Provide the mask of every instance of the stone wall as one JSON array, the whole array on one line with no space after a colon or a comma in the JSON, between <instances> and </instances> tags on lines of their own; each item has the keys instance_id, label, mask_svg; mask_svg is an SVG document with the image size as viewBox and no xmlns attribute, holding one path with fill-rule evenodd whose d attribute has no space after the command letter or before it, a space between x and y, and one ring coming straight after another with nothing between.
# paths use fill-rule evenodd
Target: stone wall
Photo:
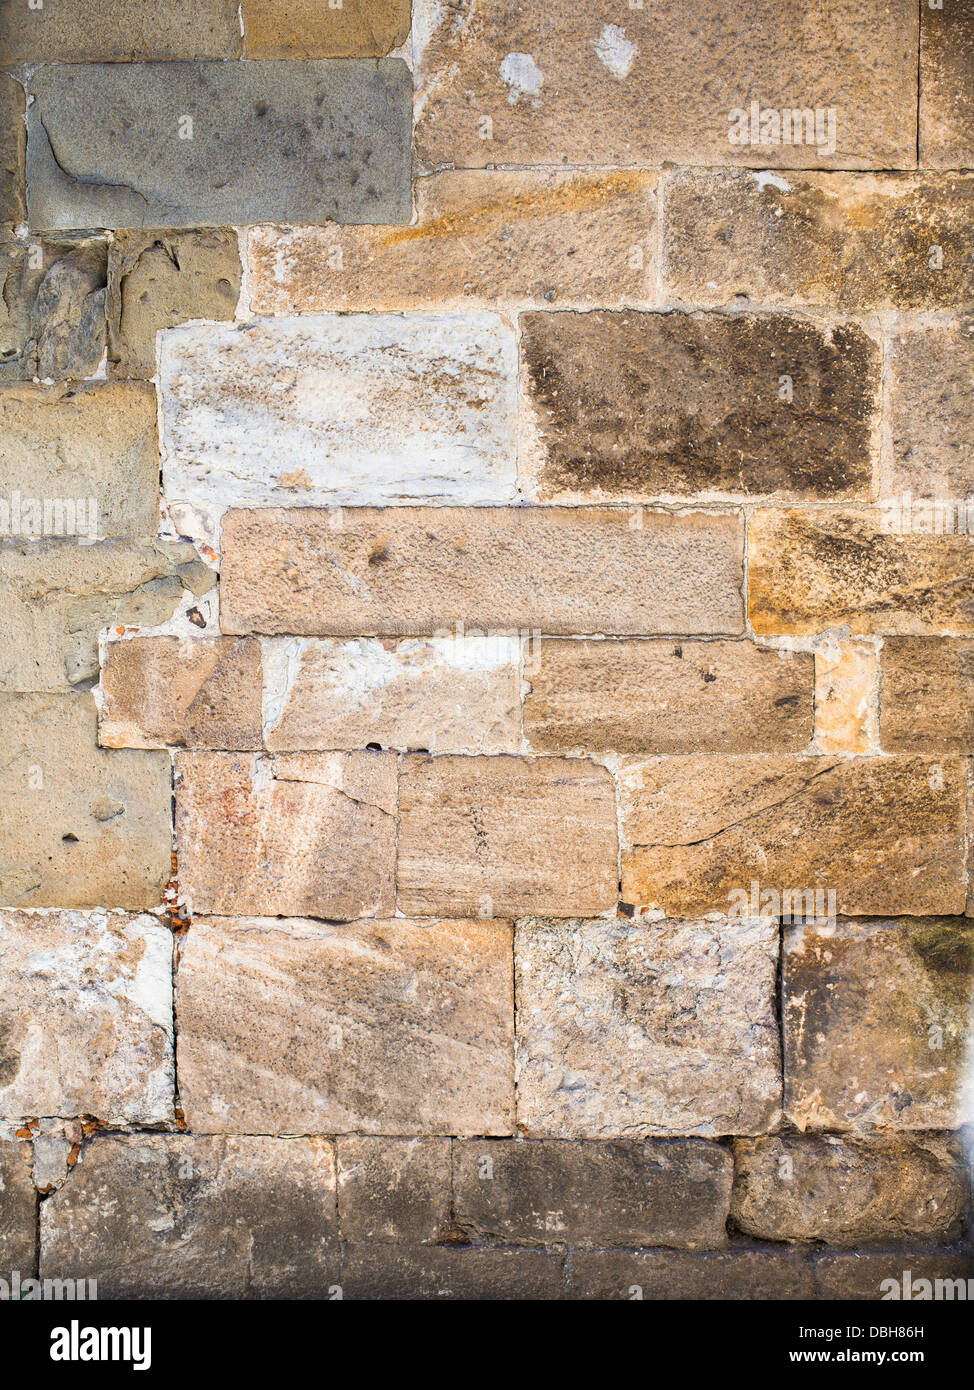
<instances>
[{"instance_id":1,"label":"stone wall","mask_svg":"<svg viewBox=\"0 0 974 1390\"><path fill-rule=\"evenodd\" d=\"M974 12L971 0L763 0L535 6L504 0L408 0L5 0L0 9L0 593L0 1272L97 1279L102 1298L877 1299L884 1280L971 1277L969 1140L974 1111L974 895L970 890L974 724Z\"/></svg>"}]
</instances>

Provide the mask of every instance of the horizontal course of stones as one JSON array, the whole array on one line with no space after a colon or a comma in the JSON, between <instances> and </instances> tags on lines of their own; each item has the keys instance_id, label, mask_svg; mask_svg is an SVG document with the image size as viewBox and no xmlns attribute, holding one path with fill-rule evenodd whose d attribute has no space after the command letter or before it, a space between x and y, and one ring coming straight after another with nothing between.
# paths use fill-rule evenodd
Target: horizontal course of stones
<instances>
[{"instance_id":1,"label":"horizontal course of stones","mask_svg":"<svg viewBox=\"0 0 974 1390\"><path fill-rule=\"evenodd\" d=\"M0 551L0 708L8 751L0 771L0 1270L97 1279L101 1297L878 1298L882 1280L970 1278L970 1157L957 1130L974 980L970 847L974 825L974 542L931 519L934 500L974 497L974 265L968 252L974 209L974 18L964 5L704 3L690 38L674 7L618 5L618 13L414 0L390 0L140 4L4 6L0 120L11 134L0 170L0 492L8 508ZM844 119L836 150L730 145L708 86L717 66L728 89L781 108L826 83ZM754 884L834 891L836 921L786 925L750 892Z\"/></svg>"}]
</instances>

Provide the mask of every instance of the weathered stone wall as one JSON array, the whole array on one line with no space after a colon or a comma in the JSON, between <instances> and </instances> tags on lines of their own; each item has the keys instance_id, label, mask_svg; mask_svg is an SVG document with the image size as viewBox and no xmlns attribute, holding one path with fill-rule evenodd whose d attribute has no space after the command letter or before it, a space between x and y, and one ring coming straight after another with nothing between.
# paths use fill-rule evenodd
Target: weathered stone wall
<instances>
[{"instance_id":1,"label":"weathered stone wall","mask_svg":"<svg viewBox=\"0 0 974 1390\"><path fill-rule=\"evenodd\" d=\"M101 1297L878 1299L883 1280L970 1278L974 937L974 4L969 0L763 0L537 6L490 0L167 0L0 2L0 714L0 1272L97 1279Z\"/></svg>"}]
</instances>

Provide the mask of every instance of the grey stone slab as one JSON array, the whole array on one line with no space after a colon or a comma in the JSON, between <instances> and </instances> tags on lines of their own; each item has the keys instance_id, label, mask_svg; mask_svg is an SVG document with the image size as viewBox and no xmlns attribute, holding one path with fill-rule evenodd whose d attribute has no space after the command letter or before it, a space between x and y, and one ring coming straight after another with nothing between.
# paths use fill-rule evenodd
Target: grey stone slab
<instances>
[{"instance_id":1,"label":"grey stone slab","mask_svg":"<svg viewBox=\"0 0 974 1390\"><path fill-rule=\"evenodd\" d=\"M237 0L44 0L40 6L36 0L3 0L0 30L0 65L8 67L54 61L71 62L223 58L235 58L243 47Z\"/></svg>"},{"instance_id":2,"label":"grey stone slab","mask_svg":"<svg viewBox=\"0 0 974 1390\"><path fill-rule=\"evenodd\" d=\"M28 131L28 218L33 229L240 226L261 222L402 224L410 219L411 74L402 59L382 60L199 62L58 65L38 68L31 77Z\"/></svg>"}]
</instances>

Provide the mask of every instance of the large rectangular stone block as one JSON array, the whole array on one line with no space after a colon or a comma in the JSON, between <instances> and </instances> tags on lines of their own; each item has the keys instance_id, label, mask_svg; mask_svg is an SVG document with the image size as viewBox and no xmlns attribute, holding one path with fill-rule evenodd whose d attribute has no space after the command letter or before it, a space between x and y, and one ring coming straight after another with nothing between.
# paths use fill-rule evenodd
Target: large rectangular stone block
<instances>
[{"instance_id":1,"label":"large rectangular stone block","mask_svg":"<svg viewBox=\"0 0 974 1390\"><path fill-rule=\"evenodd\" d=\"M672 1301L806 1301L815 1297L816 1288L811 1263L806 1254L781 1247L751 1246L733 1250L691 1253L680 1251L581 1251L573 1253L570 1264L569 1297L579 1300Z\"/></svg>"},{"instance_id":2,"label":"large rectangular stone block","mask_svg":"<svg viewBox=\"0 0 974 1390\"><path fill-rule=\"evenodd\" d=\"M26 215L25 192L25 147L26 133L24 128L25 94L19 83L5 73L0 73L0 131L3 137L2 153L0 153L0 225L14 226L23 222Z\"/></svg>"},{"instance_id":3,"label":"large rectangular stone block","mask_svg":"<svg viewBox=\"0 0 974 1390\"><path fill-rule=\"evenodd\" d=\"M141 60L236 58L241 48L237 0L167 0L163 6L156 0L51 0L31 5L27 0L7 0L4 6L3 31L0 35L0 66L7 67L45 63L131 62Z\"/></svg>"},{"instance_id":4,"label":"large rectangular stone block","mask_svg":"<svg viewBox=\"0 0 974 1390\"><path fill-rule=\"evenodd\" d=\"M195 919L182 950L177 991L180 1092L189 1125L196 1132L288 1132L435 1135L511 1134L513 1130L513 1003L511 926L504 922L394 920L336 926L316 920Z\"/></svg>"},{"instance_id":5,"label":"large rectangular stone block","mask_svg":"<svg viewBox=\"0 0 974 1390\"><path fill-rule=\"evenodd\" d=\"M59 64L37 68L30 76L27 149L28 219L33 230L85 227L239 226L259 222L407 222L410 216L410 72L402 59L353 60L331 62L219 62Z\"/></svg>"},{"instance_id":6,"label":"large rectangular stone block","mask_svg":"<svg viewBox=\"0 0 974 1390\"><path fill-rule=\"evenodd\" d=\"M338 514L320 510L230 511L224 519L221 618L223 631L323 635L452 635L460 625L493 631L525 628L551 634L739 633L742 629L742 520L732 515L637 513L589 508L511 508L505 509L348 508Z\"/></svg>"},{"instance_id":7,"label":"large rectangular stone block","mask_svg":"<svg viewBox=\"0 0 974 1390\"><path fill-rule=\"evenodd\" d=\"M968 0L950 0L934 5L921 4L919 91L919 154L922 167L956 169L974 167L974 10Z\"/></svg>"},{"instance_id":8,"label":"large rectangular stone block","mask_svg":"<svg viewBox=\"0 0 974 1390\"><path fill-rule=\"evenodd\" d=\"M475 1247L349 1244L345 1248L343 1272L343 1297L352 1300L401 1301L550 1301L564 1297L564 1257L556 1253L526 1249L502 1249Z\"/></svg>"},{"instance_id":9,"label":"large rectangular stone block","mask_svg":"<svg viewBox=\"0 0 974 1390\"><path fill-rule=\"evenodd\" d=\"M100 371L106 348L106 316L108 240L84 235L17 239L0 233L0 290L4 311L0 316L0 381L77 380L94 377Z\"/></svg>"},{"instance_id":10,"label":"large rectangular stone block","mask_svg":"<svg viewBox=\"0 0 974 1390\"><path fill-rule=\"evenodd\" d=\"M896 1254L866 1250L839 1254L824 1253L814 1261L815 1277L820 1297L832 1300L888 1301L892 1299L911 1301L968 1300L974 1278L974 1258L968 1253L931 1253L927 1250L907 1250Z\"/></svg>"},{"instance_id":11,"label":"large rectangular stone block","mask_svg":"<svg viewBox=\"0 0 974 1390\"><path fill-rule=\"evenodd\" d=\"M19 1271L23 1279L32 1275L36 1262L37 1197L32 1176L32 1153L30 1144L7 1133L0 1133L0 1267L8 1280L14 1270Z\"/></svg>"},{"instance_id":12,"label":"large rectangular stone block","mask_svg":"<svg viewBox=\"0 0 974 1390\"><path fill-rule=\"evenodd\" d=\"M246 56L261 58L324 58L381 56L402 44L408 36L410 28L410 0L339 0L338 4L323 0L242 0L240 8Z\"/></svg>"},{"instance_id":13,"label":"large rectangular stone block","mask_svg":"<svg viewBox=\"0 0 974 1390\"><path fill-rule=\"evenodd\" d=\"M400 782L397 900L401 912L425 916L468 914L488 917L532 912L563 916L606 911L617 901L617 837L614 787L607 769L583 759L448 756L424 758L404 758Z\"/></svg>"},{"instance_id":14,"label":"large rectangular stone block","mask_svg":"<svg viewBox=\"0 0 974 1390\"><path fill-rule=\"evenodd\" d=\"M880 655L880 718L882 743L884 750L956 754L974 754L974 638L890 637L884 639Z\"/></svg>"},{"instance_id":15,"label":"large rectangular stone block","mask_svg":"<svg viewBox=\"0 0 974 1390\"><path fill-rule=\"evenodd\" d=\"M170 929L153 916L106 912L47 911L28 912L0 910L0 975L2 979L3 1019L0 1028L0 1116L8 1118L91 1115L106 1125L162 1124L173 1119L174 1089L172 990L173 938Z\"/></svg>"},{"instance_id":16,"label":"large rectangular stone block","mask_svg":"<svg viewBox=\"0 0 974 1390\"><path fill-rule=\"evenodd\" d=\"M627 902L679 914L758 910L764 892L771 891L772 916L787 915L786 896L798 895L791 911L802 916L826 917L832 911L852 915L949 914L964 910L965 765L962 760L915 757L715 757L703 755L623 761L619 778L623 838L622 897Z\"/></svg>"},{"instance_id":17,"label":"large rectangular stone block","mask_svg":"<svg viewBox=\"0 0 974 1390\"><path fill-rule=\"evenodd\" d=\"M342 1236L347 1241L408 1243L416 1244L434 1242L453 1230L451 1214L451 1139L443 1137L392 1138L345 1134L337 1140L337 1174Z\"/></svg>"},{"instance_id":18,"label":"large rectangular stone block","mask_svg":"<svg viewBox=\"0 0 974 1390\"><path fill-rule=\"evenodd\" d=\"M970 448L974 430L974 406L969 384L974 374L974 315L946 323L907 323L890 332L887 341L887 390L890 442L882 480L882 496L912 510L910 501L903 498L930 499L941 506L974 498L974 451ZM937 510L933 511L928 530L937 526Z\"/></svg>"},{"instance_id":19,"label":"large rectangular stone block","mask_svg":"<svg viewBox=\"0 0 974 1390\"><path fill-rule=\"evenodd\" d=\"M780 1065L774 994L778 952L776 923L771 920L676 921L622 918L554 923L529 918L518 923L515 946L516 971L519 1128L533 1137L596 1138L760 1133L774 1125L780 1114Z\"/></svg>"}]
</instances>

